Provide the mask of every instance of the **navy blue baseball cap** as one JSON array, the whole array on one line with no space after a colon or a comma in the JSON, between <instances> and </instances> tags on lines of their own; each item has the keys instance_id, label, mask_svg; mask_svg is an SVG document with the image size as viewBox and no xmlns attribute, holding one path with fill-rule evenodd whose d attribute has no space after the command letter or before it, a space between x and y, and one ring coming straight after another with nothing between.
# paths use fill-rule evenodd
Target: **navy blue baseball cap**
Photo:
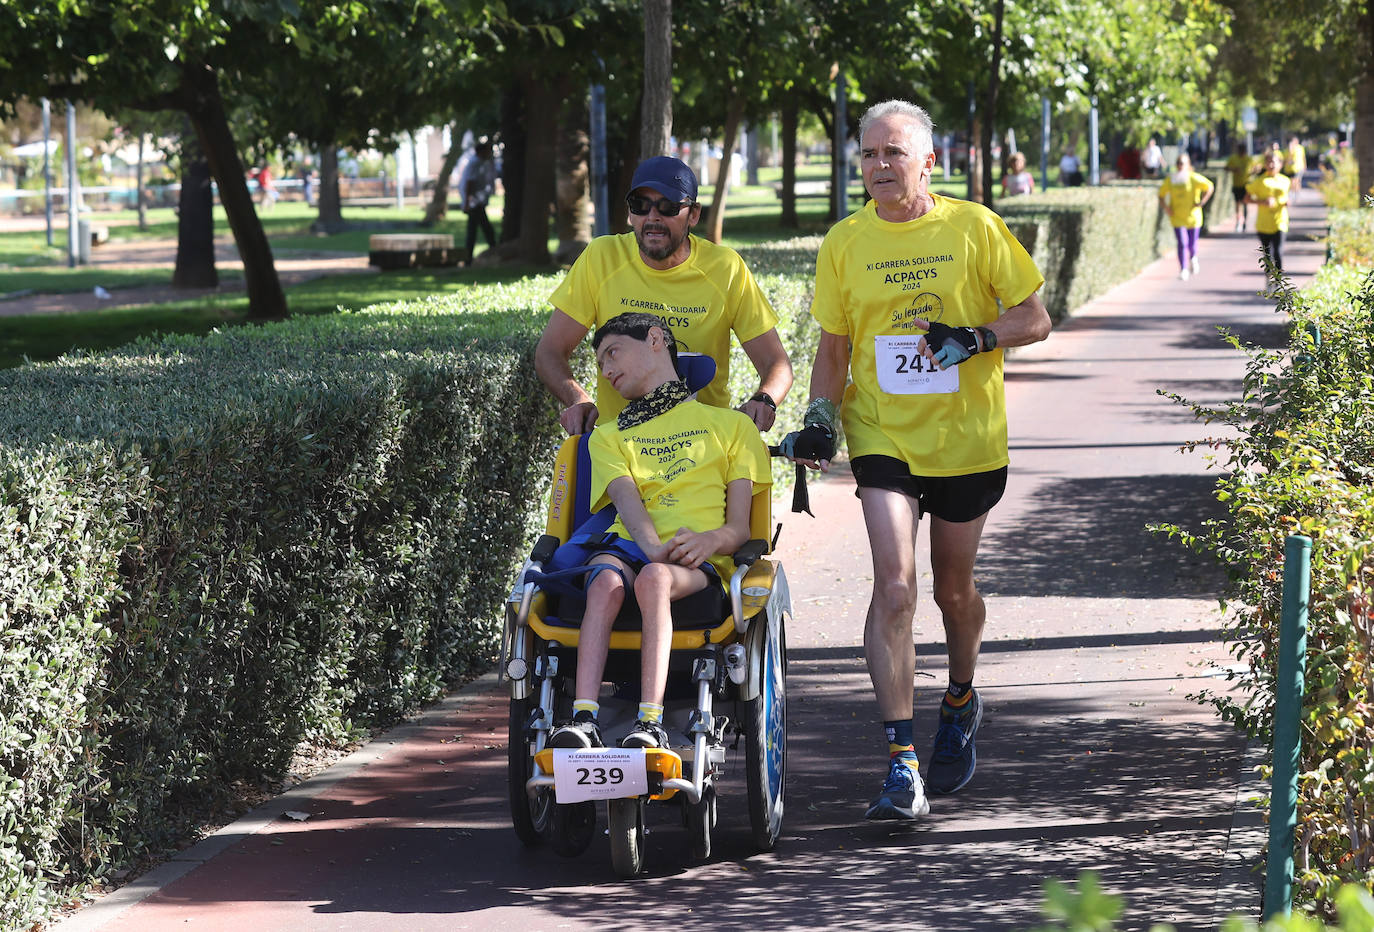
<instances>
[{"instance_id":1,"label":"navy blue baseball cap","mask_svg":"<svg viewBox=\"0 0 1374 932\"><path fill-rule=\"evenodd\" d=\"M698 191L698 181L692 170L680 159L667 156L658 156L647 159L640 163L635 171L630 188L631 192L642 187L651 188L667 198L680 203L685 201L696 202Z\"/></svg>"}]
</instances>

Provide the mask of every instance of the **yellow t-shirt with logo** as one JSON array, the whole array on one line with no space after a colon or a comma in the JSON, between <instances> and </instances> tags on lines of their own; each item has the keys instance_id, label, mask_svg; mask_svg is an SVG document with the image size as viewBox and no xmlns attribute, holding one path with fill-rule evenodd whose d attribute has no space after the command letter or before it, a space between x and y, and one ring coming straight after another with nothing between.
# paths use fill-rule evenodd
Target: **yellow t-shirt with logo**
<instances>
[{"instance_id":1,"label":"yellow t-shirt with logo","mask_svg":"<svg viewBox=\"0 0 1374 932\"><path fill-rule=\"evenodd\" d=\"M1166 177L1159 190L1160 196L1168 200L1171 223L1175 227L1185 227L1194 228L1202 226L1203 218L1201 203L1203 198L1214 189L1213 183L1204 176L1195 172L1190 172L1186 182L1182 185L1177 184L1172 176Z\"/></svg>"},{"instance_id":2,"label":"yellow t-shirt with logo","mask_svg":"<svg viewBox=\"0 0 1374 932\"><path fill-rule=\"evenodd\" d=\"M1256 228L1257 233L1270 234L1287 231L1289 226L1287 203L1291 182L1289 178L1281 174L1273 175L1266 174L1249 182L1246 187L1247 193L1258 201L1257 207ZM1272 197L1276 199L1276 204L1272 207L1267 206L1262 202Z\"/></svg>"},{"instance_id":3,"label":"yellow t-shirt with logo","mask_svg":"<svg viewBox=\"0 0 1374 932\"><path fill-rule=\"evenodd\" d=\"M682 526L701 533L723 527L726 519L726 487L732 480L748 478L757 490L772 483L768 451L751 419L739 411L688 400L643 423L622 432L613 418L600 418L588 441L592 466L591 499L593 512L611 503L606 487L615 479L624 475L634 480L661 542L670 539ZM734 567L731 555L718 555L709 559L724 581L729 579ZM608 530L625 538L633 539L619 516Z\"/></svg>"},{"instance_id":4,"label":"yellow t-shirt with logo","mask_svg":"<svg viewBox=\"0 0 1374 932\"><path fill-rule=\"evenodd\" d=\"M690 235L691 253L685 262L669 270L656 270L643 263L633 232L595 238L574 264L550 298L553 305L591 330L625 312L649 312L663 317L672 331L680 351L702 352L716 360L717 372L712 382L698 392L698 399L707 404L729 408L728 379L732 330L742 344L775 328L778 316L736 251ZM600 420L613 419L624 407L625 401L599 373L595 396Z\"/></svg>"},{"instance_id":5,"label":"yellow t-shirt with logo","mask_svg":"<svg viewBox=\"0 0 1374 932\"><path fill-rule=\"evenodd\" d=\"M1243 154L1233 153L1227 160L1224 167L1231 175L1233 188L1241 188L1245 186L1253 169L1253 161L1251 157Z\"/></svg>"},{"instance_id":6,"label":"yellow t-shirt with logo","mask_svg":"<svg viewBox=\"0 0 1374 932\"><path fill-rule=\"evenodd\" d=\"M941 376L957 384L956 391L909 393L905 384L890 392L879 383L921 375L925 360L913 357L912 346L923 333L912 319L934 320L950 326L983 326L997 319L1000 307L1019 305L1040 288L1044 280L1029 255L998 215L978 204L932 194L935 207L918 219L897 224L879 218L874 201L830 229L819 251L812 314L826 332L849 338L851 382L844 393L842 416L850 456L881 454L904 460L917 476L955 476L995 470L1009 464L1001 350L977 354Z\"/></svg>"}]
</instances>

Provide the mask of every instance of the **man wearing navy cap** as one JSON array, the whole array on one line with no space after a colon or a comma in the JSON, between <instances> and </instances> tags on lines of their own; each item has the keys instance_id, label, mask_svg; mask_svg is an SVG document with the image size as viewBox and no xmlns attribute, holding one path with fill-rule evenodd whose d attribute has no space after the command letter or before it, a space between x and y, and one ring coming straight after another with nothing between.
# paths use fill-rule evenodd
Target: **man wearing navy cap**
<instances>
[{"instance_id":1,"label":"man wearing navy cap","mask_svg":"<svg viewBox=\"0 0 1374 932\"><path fill-rule=\"evenodd\" d=\"M559 422L570 435L589 431L599 418L615 418L625 401L599 374L595 399L573 378L570 357L589 331L630 310L657 314L667 322L680 350L709 354L718 363L715 379L697 394L700 402L726 408L733 404L727 389L732 331L760 376L758 391L737 406L764 432L773 426L776 407L793 384L793 370L776 330L777 316L737 252L691 234L701 215L697 177L683 161L662 155L643 161L636 170L626 199L632 232L598 237L582 253L550 299L555 308L536 349L536 368L541 378L564 407Z\"/></svg>"}]
</instances>

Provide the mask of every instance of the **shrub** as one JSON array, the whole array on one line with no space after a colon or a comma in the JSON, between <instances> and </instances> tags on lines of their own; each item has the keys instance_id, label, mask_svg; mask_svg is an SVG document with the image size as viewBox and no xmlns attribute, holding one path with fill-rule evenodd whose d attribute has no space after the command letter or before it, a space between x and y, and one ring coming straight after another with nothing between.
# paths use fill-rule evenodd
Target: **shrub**
<instances>
[{"instance_id":1,"label":"shrub","mask_svg":"<svg viewBox=\"0 0 1374 932\"><path fill-rule=\"evenodd\" d=\"M1328 230L1327 251L1328 259L1340 264L1368 267L1374 266L1374 210L1353 208L1339 210L1333 209L1328 214Z\"/></svg>"},{"instance_id":2,"label":"shrub","mask_svg":"<svg viewBox=\"0 0 1374 932\"><path fill-rule=\"evenodd\" d=\"M1226 672L1236 689L1200 696L1253 736L1271 742L1282 589L1284 541L1289 534L1305 534L1313 538L1297 842L1298 900L1328 914L1332 895L1343 882L1369 885L1374 877L1374 618L1371 614L1374 560L1374 410L1367 402L1374 390L1374 278L1359 270L1327 266L1303 294L1286 293L1278 309L1291 316L1291 343L1284 351L1244 347L1249 358L1242 399L1221 408L1193 407L1201 417L1228 425L1235 439L1212 440L1229 475L1218 484L1218 497L1228 508L1229 518L1185 539L1219 556L1233 580L1224 634L1233 654L1247 665L1241 672Z\"/></svg>"}]
</instances>

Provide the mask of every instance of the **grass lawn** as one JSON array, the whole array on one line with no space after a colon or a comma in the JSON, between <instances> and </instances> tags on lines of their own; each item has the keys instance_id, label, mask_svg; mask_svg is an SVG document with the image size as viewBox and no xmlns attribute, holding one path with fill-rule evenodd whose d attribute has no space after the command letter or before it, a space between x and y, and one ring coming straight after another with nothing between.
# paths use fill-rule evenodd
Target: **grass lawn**
<instances>
[{"instance_id":1,"label":"grass lawn","mask_svg":"<svg viewBox=\"0 0 1374 932\"><path fill-rule=\"evenodd\" d=\"M215 328L243 323L247 312L247 298L240 292L153 306L138 306L69 314L0 316L0 367L12 367L26 360L50 360L70 351L107 349L151 333L205 333ZM325 276L286 289L293 314L319 314L459 290L475 283L516 280L552 270L506 266L495 268L394 271L376 275ZM121 270L108 266L67 268L65 226L53 236L59 246L47 247L45 232L0 233L0 295L22 292L55 293L171 282L171 269ZM780 178L780 169L762 169L759 186L733 186L728 197L724 242L735 247L823 232L829 227L824 197L798 200L799 230L783 230L778 223L780 204L773 186ZM371 230L325 235L309 231L318 212L301 202L281 202L260 216L277 256L298 250L366 254ZM126 210L99 214L99 220L110 225L111 239L176 238L176 217L170 209L148 210L148 230L138 230L136 211ZM425 204L410 197L408 207L345 208L345 221L417 229ZM460 210L452 209L447 219L428 232L451 233L458 244L464 242L467 220ZM799 169L798 181L827 181L828 165L814 164ZM936 181L935 191L961 197L964 191L962 177L949 182ZM222 208L216 208L216 235L231 236ZM498 196L488 212L499 223L501 205ZM708 187L700 192L707 203L714 191ZM241 274L236 271L221 271L221 279Z\"/></svg>"}]
</instances>

